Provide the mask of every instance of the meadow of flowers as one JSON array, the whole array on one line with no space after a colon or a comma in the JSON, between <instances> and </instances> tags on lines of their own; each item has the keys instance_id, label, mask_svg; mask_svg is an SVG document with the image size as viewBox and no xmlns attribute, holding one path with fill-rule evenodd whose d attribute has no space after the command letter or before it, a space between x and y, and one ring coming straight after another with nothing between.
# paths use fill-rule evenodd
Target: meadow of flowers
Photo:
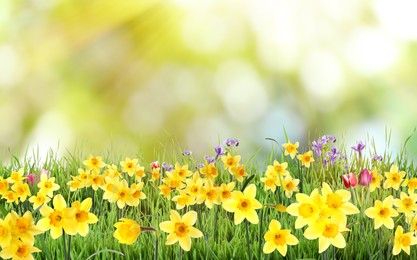
<instances>
[{"instance_id":1,"label":"meadow of flowers","mask_svg":"<svg viewBox=\"0 0 417 260\"><path fill-rule=\"evenodd\" d=\"M0 258L5 259L230 259L277 259L285 257L291 259L362 259L407 259L415 253L417 222L417 177L413 163L407 160L406 144L395 159L387 151L377 155L371 141L358 143L347 147L332 136L323 136L309 144L302 146L297 142L278 143L271 139L271 150L267 159L243 158L239 153L239 140L229 139L213 148L213 153L200 160L193 157L192 151L184 151L169 158L157 158L152 162L143 162L140 158L91 155L86 156L70 155L58 158L53 153L43 162L27 156L23 162L14 157L0 168Z\"/></svg>"}]
</instances>

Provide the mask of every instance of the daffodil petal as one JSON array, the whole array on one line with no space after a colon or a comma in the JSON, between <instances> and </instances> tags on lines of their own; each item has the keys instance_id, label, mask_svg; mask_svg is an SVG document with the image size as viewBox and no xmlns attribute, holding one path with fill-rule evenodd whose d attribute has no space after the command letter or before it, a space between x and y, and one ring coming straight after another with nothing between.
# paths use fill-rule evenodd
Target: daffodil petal
<instances>
[{"instance_id":1,"label":"daffodil petal","mask_svg":"<svg viewBox=\"0 0 417 260\"><path fill-rule=\"evenodd\" d=\"M274 251L276 247L274 243L271 241L266 241L265 245L264 243L263 251L265 254L269 254L273 252Z\"/></svg>"},{"instance_id":2,"label":"daffodil petal","mask_svg":"<svg viewBox=\"0 0 417 260\"><path fill-rule=\"evenodd\" d=\"M329 239L326 238L322 236L320 237L319 238L319 253L321 253L325 251L330 245L330 243Z\"/></svg>"},{"instance_id":3,"label":"daffodil petal","mask_svg":"<svg viewBox=\"0 0 417 260\"><path fill-rule=\"evenodd\" d=\"M190 251L191 245L191 238L188 236L184 236L186 237L183 237L179 239L179 243L181 247L184 251Z\"/></svg>"}]
</instances>

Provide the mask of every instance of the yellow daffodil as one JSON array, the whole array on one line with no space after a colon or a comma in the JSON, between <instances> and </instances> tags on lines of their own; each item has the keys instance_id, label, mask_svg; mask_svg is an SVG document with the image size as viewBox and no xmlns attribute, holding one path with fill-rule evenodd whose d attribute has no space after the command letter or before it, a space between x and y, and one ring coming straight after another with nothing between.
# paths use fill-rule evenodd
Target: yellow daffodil
<instances>
[{"instance_id":1,"label":"yellow daffodil","mask_svg":"<svg viewBox=\"0 0 417 260\"><path fill-rule=\"evenodd\" d=\"M180 209L184 208L185 206L194 205L196 202L196 197L193 197L184 191L180 191L180 194L176 196L173 197L172 200L173 201L177 202L176 207L177 210Z\"/></svg>"},{"instance_id":2,"label":"yellow daffodil","mask_svg":"<svg viewBox=\"0 0 417 260\"><path fill-rule=\"evenodd\" d=\"M88 168L86 169L98 172L100 171L100 169L106 166L106 165L105 161L104 163L101 156L94 156L90 154L88 159L84 161L83 160L83 164Z\"/></svg>"},{"instance_id":3,"label":"yellow daffodil","mask_svg":"<svg viewBox=\"0 0 417 260\"><path fill-rule=\"evenodd\" d=\"M77 233L84 237L86 236L89 231L89 227L88 224L93 224L97 222L98 220L97 216L92 213L89 212L92 206L92 200L91 198L87 198L81 202L79 201L74 201L70 207L75 208L75 219L77 223Z\"/></svg>"},{"instance_id":4,"label":"yellow daffodil","mask_svg":"<svg viewBox=\"0 0 417 260\"><path fill-rule=\"evenodd\" d=\"M49 197L53 197L53 192L58 190L60 189L60 185L56 184L55 181L55 177L47 178L49 177L45 174L41 174L40 178L40 182L37 185L41 192L45 194Z\"/></svg>"},{"instance_id":5,"label":"yellow daffodil","mask_svg":"<svg viewBox=\"0 0 417 260\"><path fill-rule=\"evenodd\" d=\"M283 213L287 212L287 207L285 205L281 204L278 204L274 206L275 209L280 212Z\"/></svg>"},{"instance_id":6,"label":"yellow daffodil","mask_svg":"<svg viewBox=\"0 0 417 260\"><path fill-rule=\"evenodd\" d=\"M191 179L190 178L186 179L186 186L185 191L191 196L196 198L200 193L201 189L203 186L205 182L204 183L204 179L200 178L198 172L195 172Z\"/></svg>"},{"instance_id":7,"label":"yellow daffodil","mask_svg":"<svg viewBox=\"0 0 417 260\"><path fill-rule=\"evenodd\" d=\"M234 212L234 224L237 225L241 223L246 218L251 224L258 224L259 220L258 216L255 210L262 208L262 204L256 199L256 188L255 184L251 184L247 187L246 187L243 193L240 191L236 191L232 192L232 197L230 200L226 201L222 204L224 209L229 212Z\"/></svg>"},{"instance_id":8,"label":"yellow daffodil","mask_svg":"<svg viewBox=\"0 0 417 260\"><path fill-rule=\"evenodd\" d=\"M237 165L237 166L229 168L229 172L234 175L237 181L242 182L243 182L245 176L246 177L248 175L245 169L244 165Z\"/></svg>"},{"instance_id":9,"label":"yellow daffodil","mask_svg":"<svg viewBox=\"0 0 417 260\"><path fill-rule=\"evenodd\" d=\"M15 239L19 239L24 242L26 243L33 244L34 242L34 236L35 236L44 232L41 229L35 225L31 212L27 211L25 213L22 217L19 217L17 213L13 210L11 213L11 224L14 228L12 230L12 234Z\"/></svg>"},{"instance_id":10,"label":"yellow daffodil","mask_svg":"<svg viewBox=\"0 0 417 260\"><path fill-rule=\"evenodd\" d=\"M72 181L67 182L67 185L70 186L70 191L72 192L82 188L85 186L81 181L79 176L70 176L72 177Z\"/></svg>"},{"instance_id":11,"label":"yellow daffodil","mask_svg":"<svg viewBox=\"0 0 417 260\"><path fill-rule=\"evenodd\" d=\"M218 191L220 195L219 196L222 203L232 198L232 192L235 186L235 182L231 182L227 184L223 183L220 186Z\"/></svg>"},{"instance_id":12,"label":"yellow daffodil","mask_svg":"<svg viewBox=\"0 0 417 260\"><path fill-rule=\"evenodd\" d=\"M182 179L178 174L177 172L173 171L166 173L167 177L163 179L163 182L169 186L172 190L177 189L182 189L185 187L185 183L183 183Z\"/></svg>"},{"instance_id":13,"label":"yellow daffodil","mask_svg":"<svg viewBox=\"0 0 417 260\"><path fill-rule=\"evenodd\" d=\"M127 204L130 206L138 206L141 199L142 200L143 200L147 198L145 194L142 191L144 184L143 182L138 182L140 183L133 183L130 187L131 192L132 196L132 200L127 202L132 204Z\"/></svg>"},{"instance_id":14,"label":"yellow daffodil","mask_svg":"<svg viewBox=\"0 0 417 260\"><path fill-rule=\"evenodd\" d=\"M155 168L153 169L152 169L151 173L151 177L150 181L153 182L154 182L160 179L160 168Z\"/></svg>"},{"instance_id":15,"label":"yellow daffodil","mask_svg":"<svg viewBox=\"0 0 417 260\"><path fill-rule=\"evenodd\" d=\"M324 210L329 214L331 219L341 226L345 226L347 221L346 215L358 214L359 212L358 208L349 201L351 197L351 193L349 191L340 189L334 192L332 190L328 184L323 182L322 187L322 195L325 200L326 205Z\"/></svg>"},{"instance_id":16,"label":"yellow daffodil","mask_svg":"<svg viewBox=\"0 0 417 260\"><path fill-rule=\"evenodd\" d=\"M30 189L28 183L16 182L12 185L11 189L16 193L19 198L20 201L22 202L26 201L27 197L32 195L31 194Z\"/></svg>"},{"instance_id":17,"label":"yellow daffodil","mask_svg":"<svg viewBox=\"0 0 417 260\"><path fill-rule=\"evenodd\" d=\"M374 206L374 207L367 208L365 212L366 216L375 220L374 227L376 229L380 228L383 225L389 229L393 229L394 227L394 222L392 218L398 216L398 212L392 207L393 205L393 198L390 194L382 203L380 200L376 200Z\"/></svg>"},{"instance_id":18,"label":"yellow daffodil","mask_svg":"<svg viewBox=\"0 0 417 260\"><path fill-rule=\"evenodd\" d=\"M3 219L0 219L0 247L3 248L7 247L10 243L12 238L12 231L13 225L12 227L11 219L12 217L10 213Z\"/></svg>"},{"instance_id":19,"label":"yellow daffodil","mask_svg":"<svg viewBox=\"0 0 417 260\"><path fill-rule=\"evenodd\" d=\"M51 199L44 194L45 193L39 192L38 192L36 196L31 196L29 199L29 203L30 201L33 205L33 209L37 209L38 208L44 204L48 203Z\"/></svg>"},{"instance_id":20,"label":"yellow daffodil","mask_svg":"<svg viewBox=\"0 0 417 260\"><path fill-rule=\"evenodd\" d=\"M167 185L163 185L165 184L158 186L158 188L160 191L160 193L159 194L164 196L169 200L171 197L171 188Z\"/></svg>"},{"instance_id":21,"label":"yellow daffodil","mask_svg":"<svg viewBox=\"0 0 417 260\"><path fill-rule=\"evenodd\" d=\"M381 188L381 181L383 178L384 177L380 174L378 172L376 168L375 168L371 170L372 175L372 179L369 188L370 188L370 192L372 192L378 188L378 189Z\"/></svg>"},{"instance_id":22,"label":"yellow daffodil","mask_svg":"<svg viewBox=\"0 0 417 260\"><path fill-rule=\"evenodd\" d=\"M343 248L347 245L342 233L350 230L343 225L339 225L331 219L323 218L319 219L313 223L305 230L304 235L307 239L312 240L319 238L319 253L323 252L331 245L332 245L338 248Z\"/></svg>"},{"instance_id":23,"label":"yellow daffodil","mask_svg":"<svg viewBox=\"0 0 417 260\"><path fill-rule=\"evenodd\" d=\"M25 169L21 168L16 172L17 171L12 172L10 177L7 178L8 183L23 182L23 180L27 179L27 177L24 177L24 170Z\"/></svg>"},{"instance_id":24,"label":"yellow daffodil","mask_svg":"<svg viewBox=\"0 0 417 260\"><path fill-rule=\"evenodd\" d=\"M269 229L264 236L266 243L264 244L263 251L266 254L272 253L275 249L278 250L281 255L285 257L287 252L287 245L294 245L298 244L298 240L295 236L291 234L291 230L287 229L282 230L280 222L277 220L272 220L269 225Z\"/></svg>"},{"instance_id":25,"label":"yellow daffodil","mask_svg":"<svg viewBox=\"0 0 417 260\"><path fill-rule=\"evenodd\" d=\"M416 205L417 199L417 194L411 193L413 194L408 195L404 192L401 192L400 197L400 199L394 199L393 204L397 207L397 211L400 213L404 213L405 214L407 218L411 218L417 211L417 203Z\"/></svg>"},{"instance_id":26,"label":"yellow daffodil","mask_svg":"<svg viewBox=\"0 0 417 260\"><path fill-rule=\"evenodd\" d=\"M4 259L8 259L11 258L14 260L27 260L34 259L32 255L32 253L41 252L41 250L33 246L33 243L29 243L18 240L14 240L14 241L10 243L10 245L2 249L0 253L0 257Z\"/></svg>"},{"instance_id":27,"label":"yellow daffodil","mask_svg":"<svg viewBox=\"0 0 417 260\"><path fill-rule=\"evenodd\" d=\"M188 165L185 165L181 166L177 161L175 164L174 170L171 172L175 172L179 177L181 181L185 181L185 179L193 174L188 168Z\"/></svg>"},{"instance_id":28,"label":"yellow daffodil","mask_svg":"<svg viewBox=\"0 0 417 260\"><path fill-rule=\"evenodd\" d=\"M143 166L138 165L135 172L134 171L134 175L137 181L139 181L146 176L145 169Z\"/></svg>"},{"instance_id":29,"label":"yellow daffodil","mask_svg":"<svg viewBox=\"0 0 417 260\"><path fill-rule=\"evenodd\" d=\"M287 207L287 212L291 215L297 217L295 224L295 228L298 229L315 222L318 218L322 208L325 206L323 197L319 194L318 189L314 189L310 195L311 196L301 193L297 193L296 196L297 203L294 203Z\"/></svg>"},{"instance_id":30,"label":"yellow daffodil","mask_svg":"<svg viewBox=\"0 0 417 260\"><path fill-rule=\"evenodd\" d=\"M108 200L111 202L117 202L117 206L121 209L125 207L126 204L131 205L133 205L133 201L132 192L130 188L129 189L128 184L126 180L121 181L117 183L117 181L114 186L114 193L112 199Z\"/></svg>"},{"instance_id":31,"label":"yellow daffodil","mask_svg":"<svg viewBox=\"0 0 417 260\"><path fill-rule=\"evenodd\" d=\"M299 192L299 190L297 186L299 183L299 179L294 179L289 175L287 175L282 181L282 186L285 192L285 194L287 198L291 198L294 192Z\"/></svg>"},{"instance_id":32,"label":"yellow daffodil","mask_svg":"<svg viewBox=\"0 0 417 260\"><path fill-rule=\"evenodd\" d=\"M404 171L398 172L398 166L394 164L395 165L392 165L389 172L385 172L385 175L386 179L383 185L384 189L392 188L396 190L398 190L403 179L406 174Z\"/></svg>"},{"instance_id":33,"label":"yellow daffodil","mask_svg":"<svg viewBox=\"0 0 417 260\"><path fill-rule=\"evenodd\" d=\"M38 221L37 226L44 231L50 230L51 238L55 239L59 238L64 232L70 235L75 235L77 232L77 222L75 218L76 208L68 208L65 200L61 194L57 194L53 199L53 203L54 209L46 205L43 205L40 210L41 215L44 217Z\"/></svg>"},{"instance_id":34,"label":"yellow daffodil","mask_svg":"<svg viewBox=\"0 0 417 260\"><path fill-rule=\"evenodd\" d=\"M273 174L271 172L267 172L265 176L265 177L260 178L261 182L265 183L264 184L264 190L266 191L270 190L273 192L275 192L277 186L280 186L280 182L278 178Z\"/></svg>"},{"instance_id":35,"label":"yellow daffodil","mask_svg":"<svg viewBox=\"0 0 417 260\"><path fill-rule=\"evenodd\" d=\"M87 183L87 186L91 186L94 191L97 191L101 185L102 186L104 184L104 180L103 175L102 175L97 172L93 171L89 176Z\"/></svg>"},{"instance_id":36,"label":"yellow daffodil","mask_svg":"<svg viewBox=\"0 0 417 260\"><path fill-rule=\"evenodd\" d=\"M116 227L116 230L113 235L119 242L119 243L124 244L130 245L134 243L137 239L141 232L141 228L139 224L135 221L130 219L124 218L121 219L121 222L114 223L114 227Z\"/></svg>"},{"instance_id":37,"label":"yellow daffodil","mask_svg":"<svg viewBox=\"0 0 417 260\"><path fill-rule=\"evenodd\" d=\"M159 224L160 229L168 234L166 242L166 245L171 245L179 241L181 248L185 251L189 251L191 248L191 238L198 238L203 236L202 232L193 226L197 219L197 212L193 211L188 212L181 217L179 213L175 210L171 210L170 221L166 221Z\"/></svg>"},{"instance_id":38,"label":"yellow daffodil","mask_svg":"<svg viewBox=\"0 0 417 260\"><path fill-rule=\"evenodd\" d=\"M108 176L112 178L117 178L122 176L122 174L118 169L117 165L113 164L107 166L107 170L105 172L107 177Z\"/></svg>"},{"instance_id":39,"label":"yellow daffodil","mask_svg":"<svg viewBox=\"0 0 417 260\"><path fill-rule=\"evenodd\" d=\"M215 204L219 205L221 202L221 200L219 196L219 188L214 186L212 182L209 179L202 188L201 188L199 196L197 198L197 204L200 204L204 202L206 206L207 207L211 209L214 203Z\"/></svg>"},{"instance_id":40,"label":"yellow daffodil","mask_svg":"<svg viewBox=\"0 0 417 260\"><path fill-rule=\"evenodd\" d=\"M410 254L410 246L412 245L416 245L417 243L417 239L413 234L413 232L403 233L403 229L402 226L397 226L397 228L395 232L394 244L393 251L393 255L398 255L401 251L402 250L408 254L409 256Z\"/></svg>"},{"instance_id":41,"label":"yellow daffodil","mask_svg":"<svg viewBox=\"0 0 417 260\"><path fill-rule=\"evenodd\" d=\"M289 175L289 171L287 170L288 164L287 162L280 163L276 160L274 160L273 165L269 165L267 168L267 172L268 170L270 171L278 177L280 177L282 178L288 175Z\"/></svg>"},{"instance_id":42,"label":"yellow daffodil","mask_svg":"<svg viewBox=\"0 0 417 260\"><path fill-rule=\"evenodd\" d=\"M17 204L19 203L19 197L17 193L11 190L9 190L4 194L2 194L2 197L5 198L7 203L13 203L13 202Z\"/></svg>"},{"instance_id":43,"label":"yellow daffodil","mask_svg":"<svg viewBox=\"0 0 417 260\"><path fill-rule=\"evenodd\" d=\"M293 160L296 154L297 154L298 150L297 150L299 146L299 142L294 143L296 144L290 143L292 142L288 140L288 142L281 145L284 147L285 150L284 153L285 156L290 155Z\"/></svg>"},{"instance_id":44,"label":"yellow daffodil","mask_svg":"<svg viewBox=\"0 0 417 260\"><path fill-rule=\"evenodd\" d=\"M133 160L128 157L126 157L125 161L120 162L121 168L122 166L122 172L127 173L128 173L128 175L132 177L135 173L137 171L138 163L138 159L133 159Z\"/></svg>"},{"instance_id":45,"label":"yellow daffodil","mask_svg":"<svg viewBox=\"0 0 417 260\"><path fill-rule=\"evenodd\" d=\"M104 184L101 186L99 187L103 190L104 190L103 198L104 200L108 200L110 202L115 202L116 200L114 199L115 195L115 194L118 190L117 186L120 184L119 178L114 178L107 176L104 179Z\"/></svg>"},{"instance_id":46,"label":"yellow daffodil","mask_svg":"<svg viewBox=\"0 0 417 260\"><path fill-rule=\"evenodd\" d=\"M301 164L307 168L309 168L311 163L315 161L313 157L313 155L312 151L309 151L303 154L297 155L297 158L300 160Z\"/></svg>"},{"instance_id":47,"label":"yellow daffodil","mask_svg":"<svg viewBox=\"0 0 417 260\"><path fill-rule=\"evenodd\" d=\"M8 190L9 188L9 184L7 180L0 176L0 195L4 195Z\"/></svg>"},{"instance_id":48,"label":"yellow daffodil","mask_svg":"<svg viewBox=\"0 0 417 260\"><path fill-rule=\"evenodd\" d=\"M205 176L205 178L210 179L208 180L214 181L218 174L217 170L214 164L215 163L211 163L207 164L207 162L200 170L201 174Z\"/></svg>"},{"instance_id":49,"label":"yellow daffodil","mask_svg":"<svg viewBox=\"0 0 417 260\"><path fill-rule=\"evenodd\" d=\"M83 187L89 187L89 177L91 173L91 171L90 170L86 170L79 168L78 171L78 177L81 182Z\"/></svg>"},{"instance_id":50,"label":"yellow daffodil","mask_svg":"<svg viewBox=\"0 0 417 260\"><path fill-rule=\"evenodd\" d=\"M401 186L408 186L408 192L409 194L414 193L414 190L417 189L417 178L413 178L409 179L406 179Z\"/></svg>"},{"instance_id":51,"label":"yellow daffodil","mask_svg":"<svg viewBox=\"0 0 417 260\"><path fill-rule=\"evenodd\" d=\"M229 152L227 155L223 155L221 158L222 161L224 165L224 169L228 169L234 167L236 167L239 163L241 159L241 157L240 155L232 156Z\"/></svg>"}]
</instances>

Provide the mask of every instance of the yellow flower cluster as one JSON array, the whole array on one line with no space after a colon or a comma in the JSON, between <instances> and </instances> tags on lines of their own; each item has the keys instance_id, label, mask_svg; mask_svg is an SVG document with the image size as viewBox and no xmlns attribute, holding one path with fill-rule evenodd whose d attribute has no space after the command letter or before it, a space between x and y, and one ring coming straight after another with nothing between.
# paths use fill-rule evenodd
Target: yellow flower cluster
<instances>
[{"instance_id":1,"label":"yellow flower cluster","mask_svg":"<svg viewBox=\"0 0 417 260\"><path fill-rule=\"evenodd\" d=\"M97 216L89 212L92 205L92 199L88 198L82 201L74 201L70 207L67 207L67 203L60 193L53 198L53 209L45 204L41 207L40 212L43 218L38 221L37 226L44 231L50 230L51 237L54 239L61 237L64 231L70 235L76 235L77 233L84 237L86 236L89 230L89 224L95 224L98 220Z\"/></svg>"},{"instance_id":2,"label":"yellow flower cluster","mask_svg":"<svg viewBox=\"0 0 417 260\"><path fill-rule=\"evenodd\" d=\"M305 226L308 226L303 235L310 240L319 239L319 253L323 252L331 245L332 245L338 248L343 248L347 245L343 235L344 232L349 231L347 227L347 219L346 215L350 215L360 213L356 206L349 202L351 195L349 191L343 190L338 190L334 192L327 183L322 183L321 195L318 189L314 189L310 195L299 193L296 194L297 202L287 207L287 212L291 215L297 217L294 228L299 229Z\"/></svg>"},{"instance_id":3,"label":"yellow flower cluster","mask_svg":"<svg viewBox=\"0 0 417 260\"><path fill-rule=\"evenodd\" d=\"M128 157L123 161L120 162L120 169L116 164L107 165L100 156L89 155L89 158L83 162L85 169L78 169L78 175L72 176L72 180L67 183L70 187L70 191L75 191L79 189L91 187L95 191L101 188L104 192L103 199L107 200L112 203L116 203L119 208L123 209L126 205L131 206L138 206L140 201L141 200L146 199L146 196L142 191L144 183L142 182L142 178L146 176L144 168L138 164L138 159L131 159ZM131 184L128 183L128 177L134 177L134 182Z\"/></svg>"},{"instance_id":4,"label":"yellow flower cluster","mask_svg":"<svg viewBox=\"0 0 417 260\"><path fill-rule=\"evenodd\" d=\"M1 198L6 200L7 203L13 203L18 204L27 200L27 198L31 196L31 192L29 186L26 182L27 177L24 176L24 170L25 169L21 168L17 171L12 172L10 176L6 179L0 176L0 192Z\"/></svg>"},{"instance_id":5,"label":"yellow flower cluster","mask_svg":"<svg viewBox=\"0 0 417 260\"><path fill-rule=\"evenodd\" d=\"M367 208L365 212L366 216L374 220L374 230L384 226L389 229L394 229L395 223L393 218L399 216L400 213L404 215L406 222L410 228L409 232L405 233L402 226L398 225L396 229L394 238L393 255L397 255L402 251L403 251L410 255L410 246L417 244L417 239L414 234L417 230L417 194L414 194L414 190L417 185L417 178L405 179L406 172L398 170L398 166L394 164L391 167L389 172L385 172L386 179L383 185L385 189L391 188L397 191L402 186L408 186L408 193L401 191L399 198L395 198L391 195L387 197L382 201L377 199L372 207ZM372 170L373 178L371 185L371 191L375 190L375 188L380 188L380 181L382 180L382 176L377 174L376 170ZM376 183L373 188L372 185L373 183Z\"/></svg>"},{"instance_id":6,"label":"yellow flower cluster","mask_svg":"<svg viewBox=\"0 0 417 260\"><path fill-rule=\"evenodd\" d=\"M300 183L299 179L293 179L290 174L288 170L287 171L288 163L286 162L280 163L276 160L274 160L273 165L268 165L265 173L265 177L260 178L261 182L263 182L265 191L270 190L275 193L276 187L281 187L285 190L285 195L289 198L291 198L294 192L299 192L297 185Z\"/></svg>"},{"instance_id":7,"label":"yellow flower cluster","mask_svg":"<svg viewBox=\"0 0 417 260\"><path fill-rule=\"evenodd\" d=\"M33 259L32 253L41 252L37 247L34 247L35 236L40 234L44 232L35 224L31 213L28 210L21 218L14 210L3 219L0 219L0 245L1 249L0 253L0 257L4 259L10 259L8 258L19 259Z\"/></svg>"}]
</instances>

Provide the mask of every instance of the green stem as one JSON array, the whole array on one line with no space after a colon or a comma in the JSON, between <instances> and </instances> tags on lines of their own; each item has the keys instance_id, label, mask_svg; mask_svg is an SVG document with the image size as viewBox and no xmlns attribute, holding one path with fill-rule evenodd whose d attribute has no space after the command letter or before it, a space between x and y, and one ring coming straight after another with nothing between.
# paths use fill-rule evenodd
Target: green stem
<instances>
[{"instance_id":1,"label":"green stem","mask_svg":"<svg viewBox=\"0 0 417 260\"><path fill-rule=\"evenodd\" d=\"M179 260L182 260L182 249L180 245L178 254L179 256Z\"/></svg>"},{"instance_id":2,"label":"green stem","mask_svg":"<svg viewBox=\"0 0 417 260\"><path fill-rule=\"evenodd\" d=\"M335 260L336 259L335 256L335 246L332 246L332 259Z\"/></svg>"},{"instance_id":3,"label":"green stem","mask_svg":"<svg viewBox=\"0 0 417 260\"><path fill-rule=\"evenodd\" d=\"M220 206L219 205L215 205L216 209L215 213L214 226L214 241L217 242L217 232L218 216L220 208Z\"/></svg>"},{"instance_id":4,"label":"green stem","mask_svg":"<svg viewBox=\"0 0 417 260\"><path fill-rule=\"evenodd\" d=\"M250 260L252 259L251 256L250 244L249 231L249 225L247 220L245 220L245 224L246 236L247 245L248 259Z\"/></svg>"},{"instance_id":5,"label":"green stem","mask_svg":"<svg viewBox=\"0 0 417 260\"><path fill-rule=\"evenodd\" d=\"M68 260L67 257L66 242L66 238L65 240L66 235L64 230L62 235L63 239L63 252L65 260Z\"/></svg>"},{"instance_id":6,"label":"green stem","mask_svg":"<svg viewBox=\"0 0 417 260\"><path fill-rule=\"evenodd\" d=\"M155 247L154 260L158 260L158 236L157 231L154 232L155 236Z\"/></svg>"},{"instance_id":7,"label":"green stem","mask_svg":"<svg viewBox=\"0 0 417 260\"><path fill-rule=\"evenodd\" d=\"M365 246L370 260L371 258L372 260L372 256L370 251L369 246L367 242L368 241L367 238L366 234L365 234L362 221L360 221L360 228L362 236L364 239ZM362 215L361 218L362 220Z\"/></svg>"},{"instance_id":8,"label":"green stem","mask_svg":"<svg viewBox=\"0 0 417 260\"><path fill-rule=\"evenodd\" d=\"M379 259L381 260L383 259L382 250L382 237L381 228L378 229L379 241Z\"/></svg>"},{"instance_id":9,"label":"green stem","mask_svg":"<svg viewBox=\"0 0 417 260\"><path fill-rule=\"evenodd\" d=\"M68 249L67 258L65 259L71 259L70 254L71 256L71 250L70 252L71 244L71 240L72 236L70 235L69 234L68 243Z\"/></svg>"}]
</instances>

